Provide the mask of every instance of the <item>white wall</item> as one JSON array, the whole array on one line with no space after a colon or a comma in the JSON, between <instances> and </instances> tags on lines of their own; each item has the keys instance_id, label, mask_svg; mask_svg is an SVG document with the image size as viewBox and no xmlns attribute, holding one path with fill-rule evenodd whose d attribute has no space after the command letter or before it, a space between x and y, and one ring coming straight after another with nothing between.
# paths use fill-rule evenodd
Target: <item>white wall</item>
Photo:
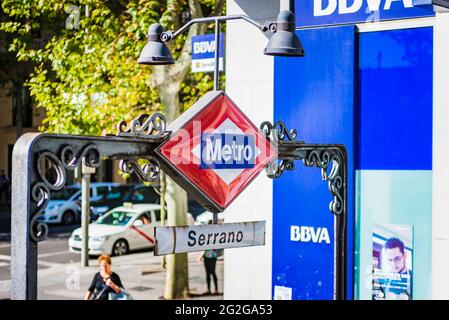
<instances>
[{"instance_id":1,"label":"white wall","mask_svg":"<svg viewBox=\"0 0 449 320\"><path fill-rule=\"evenodd\" d=\"M433 172L432 229L432 299L449 299L449 272L447 271L449 264L449 181L449 88L449 36L448 32L449 28L449 13L436 13L434 32L434 86L433 141Z\"/></svg>"},{"instance_id":2,"label":"white wall","mask_svg":"<svg viewBox=\"0 0 449 320\"><path fill-rule=\"evenodd\" d=\"M266 220L266 246L225 250L224 263L224 299L271 299L272 229L272 181L262 172L244 191L225 212L225 222ZM255 27L244 21L231 21L227 23L226 40L226 91L229 97L243 110L257 127L265 120L273 121L273 83L274 65L273 58L262 54L269 39ZM261 22L277 17L279 10L279 2L271 0L227 0L227 14L245 14Z\"/></svg>"}]
</instances>

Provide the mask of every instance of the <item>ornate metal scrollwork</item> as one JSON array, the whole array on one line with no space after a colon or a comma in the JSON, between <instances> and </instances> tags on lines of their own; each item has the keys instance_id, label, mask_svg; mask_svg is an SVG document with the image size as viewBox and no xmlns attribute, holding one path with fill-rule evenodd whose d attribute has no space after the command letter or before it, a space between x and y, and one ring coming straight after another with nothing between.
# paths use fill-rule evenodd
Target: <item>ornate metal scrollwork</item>
<instances>
[{"instance_id":1,"label":"ornate metal scrollwork","mask_svg":"<svg viewBox=\"0 0 449 320\"><path fill-rule=\"evenodd\" d=\"M100 152L98 148L95 144L92 143L87 145L79 152L76 157L72 146L66 145L61 149L60 155L64 168L68 170L74 170L80 163L83 159L85 165L89 167L99 167L101 158L100 157Z\"/></svg>"},{"instance_id":2,"label":"ornate metal scrollwork","mask_svg":"<svg viewBox=\"0 0 449 320\"><path fill-rule=\"evenodd\" d=\"M135 119L131 121L129 127L126 121L121 121L117 126L117 136L127 136L140 137L144 138L149 137L167 135L166 126L166 120L164 115L160 113L155 113L151 115L147 114L141 114Z\"/></svg>"},{"instance_id":3,"label":"ornate metal scrollwork","mask_svg":"<svg viewBox=\"0 0 449 320\"><path fill-rule=\"evenodd\" d=\"M309 152L303 160L304 165L310 167L315 166L321 169L321 172L323 181L328 181L329 190L334 198L329 205L329 209L332 213L337 214L341 214L343 210L343 179L341 175L340 169L342 161L341 157L337 152L333 152L331 156L331 151L325 150L314 150ZM330 166L331 170L328 172Z\"/></svg>"},{"instance_id":4,"label":"ornate metal scrollwork","mask_svg":"<svg viewBox=\"0 0 449 320\"><path fill-rule=\"evenodd\" d=\"M271 139L274 142L282 140L294 141L297 137L297 133L296 129L294 129L288 130L285 125L284 122L280 121L274 123L274 125L267 121L266 121L261 124L260 128L263 133L266 137Z\"/></svg>"},{"instance_id":5,"label":"ornate metal scrollwork","mask_svg":"<svg viewBox=\"0 0 449 320\"><path fill-rule=\"evenodd\" d=\"M59 157L49 151L41 151L36 162L38 176L40 181L35 183L31 190L31 198L36 204L37 208L36 213L32 214L30 221L30 237L37 242L44 240L48 232L47 224L37 221L47 206L50 198L50 191L56 191L62 189L66 182L66 170L74 170L83 161L85 165L92 167L99 167L101 157L100 152L97 146L93 143L89 143L84 146L77 154L71 145L64 145L59 153ZM51 179L47 178L51 175Z\"/></svg>"},{"instance_id":6,"label":"ornate metal scrollwork","mask_svg":"<svg viewBox=\"0 0 449 320\"><path fill-rule=\"evenodd\" d=\"M278 178L286 171L294 171L294 160L303 160L304 165L308 167L316 167L320 168L323 181L327 181L331 193L333 198L329 205L329 210L335 214L340 214L344 211L343 204L344 180L342 176L342 166L343 160L339 152L331 146L327 147L324 145L310 145L306 144L302 141L295 141L297 134L296 129L288 130L283 122L279 121L273 125L269 122L263 122L260 128L264 135L273 142L276 147L282 146L285 150L286 147L292 151L288 157L279 156L279 158L272 161L266 168L266 173L269 178Z\"/></svg>"},{"instance_id":7,"label":"ornate metal scrollwork","mask_svg":"<svg viewBox=\"0 0 449 320\"><path fill-rule=\"evenodd\" d=\"M130 174L135 173L142 182L154 182L159 179L160 171L160 165L157 159L151 156L146 156L148 157L138 159L143 160L149 161L140 166L137 159L125 159L121 160L119 166L120 170L126 173Z\"/></svg>"},{"instance_id":8,"label":"ornate metal scrollwork","mask_svg":"<svg viewBox=\"0 0 449 320\"><path fill-rule=\"evenodd\" d=\"M38 211L31 217L30 222L30 236L34 241L38 242L44 240L48 232L48 227L45 223L41 223L37 221L37 220L48 204L49 198L50 189L43 182L39 182L34 185L31 191L31 197L37 204Z\"/></svg>"},{"instance_id":9,"label":"ornate metal scrollwork","mask_svg":"<svg viewBox=\"0 0 449 320\"><path fill-rule=\"evenodd\" d=\"M288 130L285 125L282 121L275 122L274 125L268 121L266 121L261 124L260 129L267 139L271 141L276 148L277 148L279 141L286 140L291 141L296 139L297 134L296 129ZM282 175L284 171L293 171L295 167L294 162L288 159L278 160L280 159L275 159L269 163L266 169L266 175L270 178L278 178Z\"/></svg>"},{"instance_id":10,"label":"ornate metal scrollwork","mask_svg":"<svg viewBox=\"0 0 449 320\"><path fill-rule=\"evenodd\" d=\"M282 160L278 161L276 160L269 163L266 169L266 173L267 177L272 178L270 179L278 178L282 175L284 171L293 171L295 167L294 161L290 160L286 159L288 160Z\"/></svg>"}]
</instances>

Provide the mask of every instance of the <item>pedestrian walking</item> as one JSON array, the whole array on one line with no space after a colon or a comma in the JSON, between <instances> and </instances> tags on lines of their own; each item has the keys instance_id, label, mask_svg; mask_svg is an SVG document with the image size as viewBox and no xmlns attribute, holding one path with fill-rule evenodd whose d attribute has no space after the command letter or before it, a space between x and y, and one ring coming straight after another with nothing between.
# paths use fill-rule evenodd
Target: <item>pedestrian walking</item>
<instances>
[{"instance_id":1,"label":"pedestrian walking","mask_svg":"<svg viewBox=\"0 0 449 320\"><path fill-rule=\"evenodd\" d=\"M109 294L119 294L124 290L119 275L112 271L111 266L111 258L107 255L101 255L98 260L100 271L95 274L93 278L92 282L85 295L84 300L109 300Z\"/></svg>"},{"instance_id":2,"label":"pedestrian walking","mask_svg":"<svg viewBox=\"0 0 449 320\"><path fill-rule=\"evenodd\" d=\"M216 272L215 272L217 260L220 253L220 251L219 250L209 249L210 250L205 250L199 257L198 255L197 261L199 262L203 261L206 273L207 288L207 292L204 294L212 294L211 291L211 278L213 279L215 291L214 290L213 294L219 294L218 289L218 282Z\"/></svg>"}]
</instances>

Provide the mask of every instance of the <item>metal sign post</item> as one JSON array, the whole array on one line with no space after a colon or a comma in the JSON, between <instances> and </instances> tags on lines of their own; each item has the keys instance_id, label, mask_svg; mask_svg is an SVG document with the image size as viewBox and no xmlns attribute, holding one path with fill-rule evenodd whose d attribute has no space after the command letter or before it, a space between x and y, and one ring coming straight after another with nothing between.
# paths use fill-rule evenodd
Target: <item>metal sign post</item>
<instances>
[{"instance_id":1,"label":"metal sign post","mask_svg":"<svg viewBox=\"0 0 449 320\"><path fill-rule=\"evenodd\" d=\"M143 181L153 181L159 178L159 163L154 154L154 149L162 143L170 135L165 129L165 118L160 114L151 115L143 115L132 121L129 127L125 121L119 124L117 136L96 137L29 133L22 135L16 143L13 152L12 209L11 234L12 243L11 262L11 299L37 299L37 243L45 238L48 231L47 225L38 222L37 220L46 207L50 197L50 192L63 189L66 181L66 170L74 170L83 161L86 166L93 168L99 167L101 157L108 157L112 159L121 159L120 167L123 172L134 173ZM138 158L147 162L142 167L137 163Z\"/></svg>"},{"instance_id":2,"label":"metal sign post","mask_svg":"<svg viewBox=\"0 0 449 320\"><path fill-rule=\"evenodd\" d=\"M321 169L322 180L328 182L328 187L333 198L329 205L329 210L334 216L334 298L337 300L347 300L347 283L346 279L347 271L347 227L348 207L347 203L348 191L348 162L346 149L343 145L321 144L307 144L303 141L296 140L297 133L295 129L288 130L283 122L280 121L273 124L269 122L264 122L260 127L267 137L277 146L278 154L278 160L274 161L267 167L266 171L269 178L275 179L280 178L285 171L293 171L295 168L295 160L301 160L306 167L317 167Z\"/></svg>"},{"instance_id":3,"label":"metal sign post","mask_svg":"<svg viewBox=\"0 0 449 320\"><path fill-rule=\"evenodd\" d=\"M81 266L85 267L89 266L89 250L88 246L89 238L89 233L90 209L90 186L91 174L95 174L95 168L87 166L82 162L82 190L81 194L82 198L81 201L81 221L82 235L81 258Z\"/></svg>"},{"instance_id":4,"label":"metal sign post","mask_svg":"<svg viewBox=\"0 0 449 320\"><path fill-rule=\"evenodd\" d=\"M216 213L223 211L266 166L269 178L279 178L285 170L294 170L294 160L302 160L306 166L321 167L323 180L328 182L333 199L329 207L335 218L335 299L346 299L346 281L347 158L345 149L342 145L310 144L295 140L296 132L287 130L282 122L263 123L260 132L223 91L212 91L207 94L166 129L165 119L162 114L142 115L130 123L120 122L116 136L99 137L29 133L21 136L15 145L13 153L12 212L11 299L37 299L37 243L45 238L48 228L37 220L48 204L50 192L62 189L66 181L66 170L74 170L81 162L91 168L99 167L100 158L121 159L120 168L123 172L136 174L141 181L150 182L158 180L161 169L182 187L204 207L214 213L214 222L218 222ZM295 18L291 11L282 11L275 22L269 21L262 25L248 17L242 15L194 19L174 33L168 32L161 33L162 27L156 24L150 29L149 42L145 47L139 59L140 64L165 64L175 62L162 42L174 39L195 23L215 22L218 35L220 22L230 20L244 20L264 32L274 32L264 52L268 55L293 56L304 56L304 49L295 34ZM253 222L240 225L215 225L212 237L223 232L241 232L240 242L245 245L264 244L265 223ZM214 87L218 89L218 46L215 51L215 66ZM167 244L162 241L158 246L158 252L162 255ZM192 248L196 245L203 247L203 237L197 237ZM173 247L167 250L176 253L177 242L172 239ZM196 227L181 230L196 232ZM159 234L166 234L166 229L158 229ZM253 236L249 236L248 227L253 230ZM220 42L217 35L216 46Z\"/></svg>"}]
</instances>

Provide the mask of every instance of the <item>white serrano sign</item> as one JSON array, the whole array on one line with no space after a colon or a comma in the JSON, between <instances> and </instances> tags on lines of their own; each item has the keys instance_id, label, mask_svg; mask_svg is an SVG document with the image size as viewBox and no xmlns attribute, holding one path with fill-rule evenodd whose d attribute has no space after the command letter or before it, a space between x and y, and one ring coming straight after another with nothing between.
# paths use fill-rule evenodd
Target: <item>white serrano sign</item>
<instances>
[{"instance_id":1,"label":"white serrano sign","mask_svg":"<svg viewBox=\"0 0 449 320\"><path fill-rule=\"evenodd\" d=\"M162 255L185 252L199 251L209 249L232 248L265 245L265 233L266 221L254 221L252 222L231 223L219 224L197 225L182 227L155 227L154 232L156 243L154 251L154 255Z\"/></svg>"}]
</instances>

